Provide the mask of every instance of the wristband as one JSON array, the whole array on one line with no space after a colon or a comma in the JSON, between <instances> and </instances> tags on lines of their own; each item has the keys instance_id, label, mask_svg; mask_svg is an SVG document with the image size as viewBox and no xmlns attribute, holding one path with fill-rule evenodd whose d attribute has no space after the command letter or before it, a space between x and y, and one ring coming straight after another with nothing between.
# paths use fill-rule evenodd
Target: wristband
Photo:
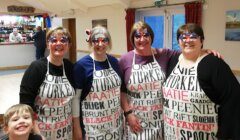
<instances>
[{"instance_id":1,"label":"wristband","mask_svg":"<svg viewBox=\"0 0 240 140\"><path fill-rule=\"evenodd\" d=\"M126 117L130 114L134 112L133 111L132 109L128 110L130 111L124 112L124 116Z\"/></svg>"}]
</instances>

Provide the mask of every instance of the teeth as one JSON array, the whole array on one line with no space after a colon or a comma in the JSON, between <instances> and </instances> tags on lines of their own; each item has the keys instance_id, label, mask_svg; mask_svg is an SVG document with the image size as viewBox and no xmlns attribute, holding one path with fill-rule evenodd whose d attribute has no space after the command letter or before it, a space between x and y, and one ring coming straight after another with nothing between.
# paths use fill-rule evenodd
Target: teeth
<instances>
[{"instance_id":1,"label":"teeth","mask_svg":"<svg viewBox=\"0 0 240 140\"><path fill-rule=\"evenodd\" d=\"M26 126L21 126L16 129L18 130L25 130Z\"/></svg>"}]
</instances>

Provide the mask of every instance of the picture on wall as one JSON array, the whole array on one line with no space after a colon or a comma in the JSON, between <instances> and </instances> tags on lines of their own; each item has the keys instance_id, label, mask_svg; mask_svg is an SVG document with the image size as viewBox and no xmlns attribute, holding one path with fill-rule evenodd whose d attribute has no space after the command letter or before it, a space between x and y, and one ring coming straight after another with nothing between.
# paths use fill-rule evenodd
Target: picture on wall
<instances>
[{"instance_id":1,"label":"picture on wall","mask_svg":"<svg viewBox=\"0 0 240 140\"><path fill-rule=\"evenodd\" d=\"M240 41L240 10L230 10L232 11L227 11L226 14L226 23L225 36L225 40L230 41Z\"/></svg>"},{"instance_id":2,"label":"picture on wall","mask_svg":"<svg viewBox=\"0 0 240 140\"><path fill-rule=\"evenodd\" d=\"M92 20L92 28L96 27L94 26L99 26L99 25L104 27L107 28L107 19L100 19L96 20Z\"/></svg>"}]
</instances>

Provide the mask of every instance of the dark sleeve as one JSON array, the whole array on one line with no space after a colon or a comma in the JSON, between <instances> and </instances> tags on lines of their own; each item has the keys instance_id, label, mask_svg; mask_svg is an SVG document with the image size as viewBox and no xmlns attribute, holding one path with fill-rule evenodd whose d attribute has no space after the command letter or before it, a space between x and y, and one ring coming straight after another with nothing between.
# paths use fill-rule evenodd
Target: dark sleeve
<instances>
[{"instance_id":1,"label":"dark sleeve","mask_svg":"<svg viewBox=\"0 0 240 140\"><path fill-rule=\"evenodd\" d=\"M85 75L85 70L81 63L79 62L78 62L74 65L73 72L73 76L76 88L77 89L83 89L85 81L84 83L85 80L86 82Z\"/></svg>"},{"instance_id":2,"label":"dark sleeve","mask_svg":"<svg viewBox=\"0 0 240 140\"><path fill-rule=\"evenodd\" d=\"M121 68L120 70L119 62L115 57L109 56L111 57L110 61L111 59L111 64L113 68L117 73L121 79L121 90L124 86L123 87L124 84L124 79L123 74Z\"/></svg>"},{"instance_id":3,"label":"dark sleeve","mask_svg":"<svg viewBox=\"0 0 240 140\"><path fill-rule=\"evenodd\" d=\"M75 89L75 85L73 77L73 66L72 62L68 61L70 60L64 59L64 64L66 75L69 81L73 88L74 87Z\"/></svg>"},{"instance_id":4,"label":"dark sleeve","mask_svg":"<svg viewBox=\"0 0 240 140\"><path fill-rule=\"evenodd\" d=\"M172 55L170 55L170 57L167 67L166 78L170 75L172 71L178 62L178 59L181 53L180 51L172 51Z\"/></svg>"},{"instance_id":5,"label":"dark sleeve","mask_svg":"<svg viewBox=\"0 0 240 140\"><path fill-rule=\"evenodd\" d=\"M42 83L44 79L44 77L46 73L46 64L42 61L38 60L40 61L35 61L31 63L31 64L25 72L22 79L20 86L20 103L26 104L30 105L35 111L34 105L35 97L37 96L39 88Z\"/></svg>"},{"instance_id":6,"label":"dark sleeve","mask_svg":"<svg viewBox=\"0 0 240 140\"><path fill-rule=\"evenodd\" d=\"M37 32L31 37L34 39L38 38L39 34L39 32Z\"/></svg>"},{"instance_id":7,"label":"dark sleeve","mask_svg":"<svg viewBox=\"0 0 240 140\"><path fill-rule=\"evenodd\" d=\"M239 83L229 67L223 60L213 56L214 55L208 55L199 62L197 73L198 71L198 79L201 87L209 98L215 103L219 105L218 116L218 135L217 133L218 138L225 139L231 139L236 140L240 138L240 100L239 102L240 96L240 87Z\"/></svg>"},{"instance_id":8,"label":"dark sleeve","mask_svg":"<svg viewBox=\"0 0 240 140\"><path fill-rule=\"evenodd\" d=\"M118 62L119 66L120 73L122 74L122 80L121 91L125 93L127 93L126 81L124 80L128 79L126 77L126 68L127 70L126 66L128 62L126 61L128 57L127 58L127 54L124 55L120 58ZM133 60L128 60L129 62Z\"/></svg>"},{"instance_id":9,"label":"dark sleeve","mask_svg":"<svg viewBox=\"0 0 240 140\"><path fill-rule=\"evenodd\" d=\"M40 135L36 134L30 133L28 140L42 140L42 137Z\"/></svg>"}]
</instances>

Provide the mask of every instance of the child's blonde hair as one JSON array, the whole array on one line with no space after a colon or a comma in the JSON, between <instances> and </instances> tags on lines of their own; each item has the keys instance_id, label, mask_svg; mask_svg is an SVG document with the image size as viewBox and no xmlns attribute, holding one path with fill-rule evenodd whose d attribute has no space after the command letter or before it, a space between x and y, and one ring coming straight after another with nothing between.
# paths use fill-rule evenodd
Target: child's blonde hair
<instances>
[{"instance_id":1,"label":"child's blonde hair","mask_svg":"<svg viewBox=\"0 0 240 140\"><path fill-rule=\"evenodd\" d=\"M7 127L10 119L15 113L19 115L20 115L26 112L30 113L30 114L33 121L34 115L33 109L28 105L24 104L16 104L18 105L14 105L9 108L5 113L3 117L3 123L4 127Z\"/></svg>"}]
</instances>

